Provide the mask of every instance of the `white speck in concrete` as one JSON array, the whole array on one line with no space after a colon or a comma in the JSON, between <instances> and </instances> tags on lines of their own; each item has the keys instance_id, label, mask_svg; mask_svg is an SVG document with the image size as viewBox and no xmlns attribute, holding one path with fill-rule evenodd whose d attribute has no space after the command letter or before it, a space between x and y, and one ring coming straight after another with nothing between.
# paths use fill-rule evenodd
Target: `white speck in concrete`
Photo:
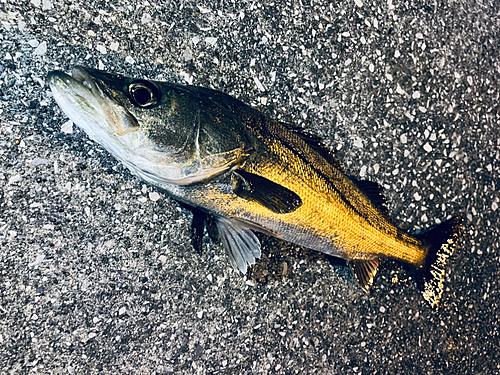
<instances>
[{"instance_id":1,"label":"white speck in concrete","mask_svg":"<svg viewBox=\"0 0 500 375\"><path fill-rule=\"evenodd\" d=\"M47 50L47 44L44 40L43 42L39 44L35 50L33 52L34 55L38 55L40 56L45 54Z\"/></svg>"},{"instance_id":2,"label":"white speck in concrete","mask_svg":"<svg viewBox=\"0 0 500 375\"><path fill-rule=\"evenodd\" d=\"M423 34L419 32L416 34L416 38L419 39L423 39Z\"/></svg>"},{"instance_id":3,"label":"white speck in concrete","mask_svg":"<svg viewBox=\"0 0 500 375\"><path fill-rule=\"evenodd\" d=\"M162 256L158 256L160 257L158 258L161 263L164 264L167 262L167 257L164 255L160 255Z\"/></svg>"},{"instance_id":4,"label":"white speck in concrete","mask_svg":"<svg viewBox=\"0 0 500 375\"><path fill-rule=\"evenodd\" d=\"M374 172L376 174L377 174L380 168L380 166L378 163L373 166Z\"/></svg>"},{"instance_id":5,"label":"white speck in concrete","mask_svg":"<svg viewBox=\"0 0 500 375\"><path fill-rule=\"evenodd\" d=\"M47 10L52 9L53 6L51 0L43 0L42 3L42 10Z\"/></svg>"},{"instance_id":6,"label":"white speck in concrete","mask_svg":"<svg viewBox=\"0 0 500 375\"><path fill-rule=\"evenodd\" d=\"M381 313L385 313L386 312L386 308L384 306L380 306L379 310Z\"/></svg>"},{"instance_id":7,"label":"white speck in concrete","mask_svg":"<svg viewBox=\"0 0 500 375\"><path fill-rule=\"evenodd\" d=\"M148 26L151 25L152 19L151 15L148 13L143 13L141 20L141 23L148 25Z\"/></svg>"},{"instance_id":8,"label":"white speck in concrete","mask_svg":"<svg viewBox=\"0 0 500 375\"><path fill-rule=\"evenodd\" d=\"M354 140L354 146L359 148L363 148L363 143L361 138L360 137L356 137Z\"/></svg>"},{"instance_id":9,"label":"white speck in concrete","mask_svg":"<svg viewBox=\"0 0 500 375\"><path fill-rule=\"evenodd\" d=\"M420 195L417 191L414 195L414 199L417 201L420 201L422 197Z\"/></svg>"},{"instance_id":10,"label":"white speck in concrete","mask_svg":"<svg viewBox=\"0 0 500 375\"><path fill-rule=\"evenodd\" d=\"M88 334L88 338L91 339L97 336L98 335L94 332L92 332Z\"/></svg>"},{"instance_id":11,"label":"white speck in concrete","mask_svg":"<svg viewBox=\"0 0 500 375\"><path fill-rule=\"evenodd\" d=\"M468 84L472 86L473 84L473 80L472 76L467 76L467 80Z\"/></svg>"},{"instance_id":12,"label":"white speck in concrete","mask_svg":"<svg viewBox=\"0 0 500 375\"><path fill-rule=\"evenodd\" d=\"M44 260L45 256L44 254L39 254L33 262L28 264L28 267L33 267L39 264Z\"/></svg>"},{"instance_id":13,"label":"white speck in concrete","mask_svg":"<svg viewBox=\"0 0 500 375\"><path fill-rule=\"evenodd\" d=\"M31 47L36 48L39 44L39 42L35 39L31 39L33 40L29 40L28 43Z\"/></svg>"},{"instance_id":14,"label":"white speck in concrete","mask_svg":"<svg viewBox=\"0 0 500 375\"><path fill-rule=\"evenodd\" d=\"M218 38L214 37L209 37L205 38L206 43L212 46L214 46L217 42Z\"/></svg>"},{"instance_id":15,"label":"white speck in concrete","mask_svg":"<svg viewBox=\"0 0 500 375\"><path fill-rule=\"evenodd\" d=\"M32 164L35 166L45 165L48 164L48 160L44 158L39 158L37 157L32 160Z\"/></svg>"},{"instance_id":16,"label":"white speck in concrete","mask_svg":"<svg viewBox=\"0 0 500 375\"><path fill-rule=\"evenodd\" d=\"M126 56L125 61L130 64L135 64L135 60L130 56Z\"/></svg>"},{"instance_id":17,"label":"white speck in concrete","mask_svg":"<svg viewBox=\"0 0 500 375\"><path fill-rule=\"evenodd\" d=\"M256 85L259 90L259 91L264 92L265 90L265 88L258 78L259 77L254 77L254 80Z\"/></svg>"},{"instance_id":18,"label":"white speck in concrete","mask_svg":"<svg viewBox=\"0 0 500 375\"><path fill-rule=\"evenodd\" d=\"M495 202L492 202L491 207L493 211L496 211L498 209L498 205L497 202L493 201Z\"/></svg>"},{"instance_id":19,"label":"white speck in concrete","mask_svg":"<svg viewBox=\"0 0 500 375\"><path fill-rule=\"evenodd\" d=\"M398 82L396 90L397 93L403 95L407 93L401 88L401 87Z\"/></svg>"},{"instance_id":20,"label":"white speck in concrete","mask_svg":"<svg viewBox=\"0 0 500 375\"><path fill-rule=\"evenodd\" d=\"M423 147L425 151L430 152L433 150L432 146L427 142L426 142Z\"/></svg>"},{"instance_id":21,"label":"white speck in concrete","mask_svg":"<svg viewBox=\"0 0 500 375\"><path fill-rule=\"evenodd\" d=\"M126 313L126 307L124 306L120 308L119 311L119 315L122 315Z\"/></svg>"},{"instance_id":22,"label":"white speck in concrete","mask_svg":"<svg viewBox=\"0 0 500 375\"><path fill-rule=\"evenodd\" d=\"M421 95L419 91L414 91L412 95L413 100L414 99L416 99L420 98Z\"/></svg>"},{"instance_id":23,"label":"white speck in concrete","mask_svg":"<svg viewBox=\"0 0 500 375\"><path fill-rule=\"evenodd\" d=\"M397 58L399 58L401 55L400 51L398 50L397 49L394 53L394 57Z\"/></svg>"},{"instance_id":24,"label":"white speck in concrete","mask_svg":"<svg viewBox=\"0 0 500 375\"><path fill-rule=\"evenodd\" d=\"M431 133L429 139L430 141L434 141L438 138L437 137L436 133Z\"/></svg>"},{"instance_id":25,"label":"white speck in concrete","mask_svg":"<svg viewBox=\"0 0 500 375\"><path fill-rule=\"evenodd\" d=\"M197 316L200 320L203 316L203 311L199 311L198 313L197 311Z\"/></svg>"},{"instance_id":26,"label":"white speck in concrete","mask_svg":"<svg viewBox=\"0 0 500 375\"><path fill-rule=\"evenodd\" d=\"M360 177L362 177L366 176L367 168L366 164L365 166L364 164L361 168L359 173Z\"/></svg>"},{"instance_id":27,"label":"white speck in concrete","mask_svg":"<svg viewBox=\"0 0 500 375\"><path fill-rule=\"evenodd\" d=\"M349 58L344 62L345 66L349 66L352 62L353 61Z\"/></svg>"},{"instance_id":28,"label":"white speck in concrete","mask_svg":"<svg viewBox=\"0 0 500 375\"><path fill-rule=\"evenodd\" d=\"M415 117L415 116L411 114L411 113L407 111L406 113L405 111L405 115L410 121L414 121Z\"/></svg>"},{"instance_id":29,"label":"white speck in concrete","mask_svg":"<svg viewBox=\"0 0 500 375\"><path fill-rule=\"evenodd\" d=\"M40 7L41 3L41 0L31 0L30 3L34 5L36 7Z\"/></svg>"},{"instance_id":30,"label":"white speck in concrete","mask_svg":"<svg viewBox=\"0 0 500 375\"><path fill-rule=\"evenodd\" d=\"M374 64L372 63L370 63L369 66L369 70L370 72L374 72L375 68Z\"/></svg>"},{"instance_id":31,"label":"white speck in concrete","mask_svg":"<svg viewBox=\"0 0 500 375\"><path fill-rule=\"evenodd\" d=\"M69 120L62 124L61 128L61 132L67 134L72 134L73 132L73 122L70 120Z\"/></svg>"},{"instance_id":32,"label":"white speck in concrete","mask_svg":"<svg viewBox=\"0 0 500 375\"><path fill-rule=\"evenodd\" d=\"M359 7L363 7L363 1L361 0L355 0L355 4Z\"/></svg>"},{"instance_id":33,"label":"white speck in concrete","mask_svg":"<svg viewBox=\"0 0 500 375\"><path fill-rule=\"evenodd\" d=\"M21 179L21 178L20 174L16 174L16 175L10 177L8 183L9 184L11 184L19 182Z\"/></svg>"},{"instance_id":34,"label":"white speck in concrete","mask_svg":"<svg viewBox=\"0 0 500 375\"><path fill-rule=\"evenodd\" d=\"M119 43L114 41L114 43L113 41L110 45L110 50L115 51L115 52L118 51L119 45Z\"/></svg>"},{"instance_id":35,"label":"white speck in concrete","mask_svg":"<svg viewBox=\"0 0 500 375\"><path fill-rule=\"evenodd\" d=\"M120 205L122 204L116 203L114 206L114 207L116 210L120 210L122 206Z\"/></svg>"},{"instance_id":36,"label":"white speck in concrete","mask_svg":"<svg viewBox=\"0 0 500 375\"><path fill-rule=\"evenodd\" d=\"M400 139L401 143L406 144L407 142L407 138L406 134L402 134L400 137Z\"/></svg>"},{"instance_id":37,"label":"white speck in concrete","mask_svg":"<svg viewBox=\"0 0 500 375\"><path fill-rule=\"evenodd\" d=\"M31 317L31 320L38 320L38 318L39 318L37 314L33 314Z\"/></svg>"},{"instance_id":38,"label":"white speck in concrete","mask_svg":"<svg viewBox=\"0 0 500 375\"><path fill-rule=\"evenodd\" d=\"M96 46L96 50L102 54L106 54L107 52L107 51L104 45L100 45L100 44Z\"/></svg>"},{"instance_id":39,"label":"white speck in concrete","mask_svg":"<svg viewBox=\"0 0 500 375\"><path fill-rule=\"evenodd\" d=\"M158 201L160 198L161 197L159 193L155 192L150 192L149 195L149 199L154 202Z\"/></svg>"}]
</instances>

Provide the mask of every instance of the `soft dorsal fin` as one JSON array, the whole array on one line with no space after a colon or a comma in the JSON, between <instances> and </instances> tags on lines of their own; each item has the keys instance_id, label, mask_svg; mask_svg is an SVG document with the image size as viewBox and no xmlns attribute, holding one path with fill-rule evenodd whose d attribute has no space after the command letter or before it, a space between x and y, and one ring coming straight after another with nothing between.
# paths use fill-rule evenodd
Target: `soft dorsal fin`
<instances>
[{"instance_id":1,"label":"soft dorsal fin","mask_svg":"<svg viewBox=\"0 0 500 375\"><path fill-rule=\"evenodd\" d=\"M233 192L238 196L244 199L256 202L264 206L273 212L281 214L293 212L302 205L302 200L296 193L272 181L258 175L241 170L237 170L233 172Z\"/></svg>"},{"instance_id":2,"label":"soft dorsal fin","mask_svg":"<svg viewBox=\"0 0 500 375\"><path fill-rule=\"evenodd\" d=\"M331 165L340 171L344 172L340 161L334 157L334 153L323 144L320 138L309 134L305 133L303 129L297 126L290 124L281 122L279 123L289 131L297 135L307 144L314 150L318 153Z\"/></svg>"},{"instance_id":3,"label":"soft dorsal fin","mask_svg":"<svg viewBox=\"0 0 500 375\"><path fill-rule=\"evenodd\" d=\"M355 184L371 201L379 210L380 212L388 217L391 216L386 206L387 201L383 193L383 189L381 185L375 182L363 180L360 180L354 177L350 176L351 181L355 183Z\"/></svg>"},{"instance_id":4,"label":"soft dorsal fin","mask_svg":"<svg viewBox=\"0 0 500 375\"><path fill-rule=\"evenodd\" d=\"M371 260L349 260L348 263L351 270L357 283L364 291L368 293L373 285L374 279L377 273L379 265L379 259L375 259Z\"/></svg>"},{"instance_id":5,"label":"soft dorsal fin","mask_svg":"<svg viewBox=\"0 0 500 375\"><path fill-rule=\"evenodd\" d=\"M245 275L247 271L247 266L255 264L257 258L260 258L261 254L261 246L259 240L252 231L245 224L235 220L221 217L217 217L216 222L219 234L222 242L229 256L230 261L233 267Z\"/></svg>"}]
</instances>

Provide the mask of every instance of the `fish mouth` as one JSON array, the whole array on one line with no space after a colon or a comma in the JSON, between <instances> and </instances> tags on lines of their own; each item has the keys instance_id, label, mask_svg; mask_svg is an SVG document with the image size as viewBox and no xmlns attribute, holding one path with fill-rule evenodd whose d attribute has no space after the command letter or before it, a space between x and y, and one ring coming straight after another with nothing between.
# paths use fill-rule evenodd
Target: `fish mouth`
<instances>
[{"instance_id":1,"label":"fish mouth","mask_svg":"<svg viewBox=\"0 0 500 375\"><path fill-rule=\"evenodd\" d=\"M102 96L100 95L95 95L102 92L95 81L87 72L83 67L77 66L71 68L70 75L58 70L50 72L47 77L48 83L53 92L56 91L58 95L73 94L88 100L89 96L93 97ZM57 101L56 94L55 97Z\"/></svg>"},{"instance_id":2,"label":"fish mouth","mask_svg":"<svg viewBox=\"0 0 500 375\"><path fill-rule=\"evenodd\" d=\"M100 128L101 132L106 131L105 127L107 126L110 132L117 136L122 136L130 132L136 131L140 128L136 119L124 106L109 95L108 96L109 89L105 83L96 78L85 68L78 66L73 66L70 71L70 75L60 71L54 71L49 73L47 77L47 81L56 101L64 112L93 139L100 143L100 140L92 135Z\"/></svg>"}]
</instances>

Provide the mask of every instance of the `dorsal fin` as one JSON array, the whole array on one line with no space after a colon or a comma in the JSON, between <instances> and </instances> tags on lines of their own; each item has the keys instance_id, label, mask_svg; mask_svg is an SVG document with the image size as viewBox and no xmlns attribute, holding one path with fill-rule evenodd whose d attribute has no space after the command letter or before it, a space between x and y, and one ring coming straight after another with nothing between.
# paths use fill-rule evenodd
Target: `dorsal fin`
<instances>
[{"instance_id":1,"label":"dorsal fin","mask_svg":"<svg viewBox=\"0 0 500 375\"><path fill-rule=\"evenodd\" d=\"M284 126L287 130L297 135L298 136L315 151L321 155L328 163L343 173L344 171L340 161L334 157L334 153L323 144L320 138L309 134L305 133L303 129L297 126L288 123L280 122L280 125Z\"/></svg>"},{"instance_id":2,"label":"dorsal fin","mask_svg":"<svg viewBox=\"0 0 500 375\"><path fill-rule=\"evenodd\" d=\"M355 183L355 184L371 201L379 210L383 214L389 218L390 214L386 206L387 201L383 193L383 189L381 185L375 182L363 180L358 179L355 177L350 176L351 181Z\"/></svg>"}]
</instances>

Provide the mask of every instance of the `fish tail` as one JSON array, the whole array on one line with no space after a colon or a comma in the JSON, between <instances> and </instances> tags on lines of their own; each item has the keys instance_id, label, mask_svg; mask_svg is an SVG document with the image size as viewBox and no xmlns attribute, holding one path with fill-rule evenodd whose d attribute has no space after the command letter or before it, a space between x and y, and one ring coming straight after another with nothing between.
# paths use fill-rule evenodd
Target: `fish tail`
<instances>
[{"instance_id":1,"label":"fish tail","mask_svg":"<svg viewBox=\"0 0 500 375\"><path fill-rule=\"evenodd\" d=\"M445 270L447 262L449 258L459 246L463 231L463 216L456 216L432 229L421 236L428 247L427 255L423 265L415 270L414 274L417 286L422 292L425 300L429 302L432 307L438 308L444 290Z\"/></svg>"}]
</instances>

